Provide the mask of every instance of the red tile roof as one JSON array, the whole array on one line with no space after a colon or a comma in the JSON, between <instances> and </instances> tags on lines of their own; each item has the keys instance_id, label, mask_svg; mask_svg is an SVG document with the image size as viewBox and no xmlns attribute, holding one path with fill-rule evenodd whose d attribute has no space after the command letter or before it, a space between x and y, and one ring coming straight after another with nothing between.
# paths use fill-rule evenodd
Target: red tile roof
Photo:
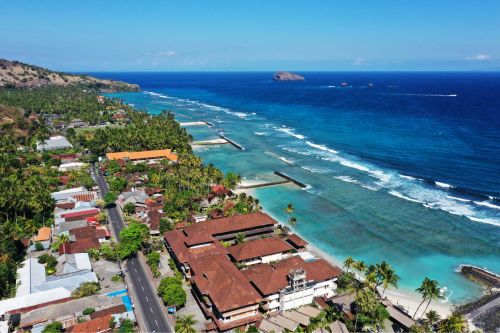
<instances>
[{"instance_id":1,"label":"red tile roof","mask_svg":"<svg viewBox=\"0 0 500 333\"><path fill-rule=\"evenodd\" d=\"M171 248L175 255L177 259L180 263L189 263L193 260L209 255L218 254L227 255L227 250L220 243L212 238L212 243L203 247L191 248L187 245L188 238L185 233L181 230L172 230L174 231L169 231L164 234L164 238L167 243Z\"/></svg>"},{"instance_id":2,"label":"red tile roof","mask_svg":"<svg viewBox=\"0 0 500 333\"><path fill-rule=\"evenodd\" d=\"M94 319L114 314L119 314L127 311L125 306L124 304L120 304L115 306L114 306L101 310L93 312L95 313L90 314L90 319Z\"/></svg>"},{"instance_id":3,"label":"red tile roof","mask_svg":"<svg viewBox=\"0 0 500 333\"><path fill-rule=\"evenodd\" d=\"M219 312L226 312L235 309L256 304L263 300L261 297L244 276L224 255L210 255L192 261L190 264L193 274L191 280L201 294L208 296Z\"/></svg>"},{"instance_id":4,"label":"red tile roof","mask_svg":"<svg viewBox=\"0 0 500 333\"><path fill-rule=\"evenodd\" d=\"M89 192L87 193L74 195L73 198L78 202L89 202L94 200L97 198L95 192Z\"/></svg>"},{"instance_id":5,"label":"red tile roof","mask_svg":"<svg viewBox=\"0 0 500 333\"><path fill-rule=\"evenodd\" d=\"M92 209L88 209L76 212L66 213L61 214L61 217L66 218L64 219L79 217L88 217L92 215L93 214L97 214L99 213L99 209L95 208L90 208Z\"/></svg>"},{"instance_id":6,"label":"red tile roof","mask_svg":"<svg viewBox=\"0 0 500 333\"><path fill-rule=\"evenodd\" d=\"M288 252L294 249L286 242L280 238L271 237L267 238L259 239L232 246L228 248L229 254L237 261L246 260L270 255L280 253Z\"/></svg>"},{"instance_id":7,"label":"red tile roof","mask_svg":"<svg viewBox=\"0 0 500 333\"><path fill-rule=\"evenodd\" d=\"M225 195L230 193L231 191L227 189L222 185L212 185L210 188L212 192L213 193L217 195Z\"/></svg>"},{"instance_id":8,"label":"red tile roof","mask_svg":"<svg viewBox=\"0 0 500 333\"><path fill-rule=\"evenodd\" d=\"M106 316L97 318L74 326L68 329L68 332L94 333L103 332L111 330L109 325L112 317L110 314Z\"/></svg>"},{"instance_id":9,"label":"red tile roof","mask_svg":"<svg viewBox=\"0 0 500 333\"><path fill-rule=\"evenodd\" d=\"M100 244L97 238L93 237L89 237L91 238L83 238L71 243L70 242L66 242L60 245L59 250L59 254L64 254L84 253L88 250L94 248L99 248Z\"/></svg>"},{"instance_id":10,"label":"red tile roof","mask_svg":"<svg viewBox=\"0 0 500 333\"><path fill-rule=\"evenodd\" d=\"M73 209L75 207L75 203L73 202L64 202L56 204L57 209L58 208L67 210L68 209Z\"/></svg>"},{"instance_id":11,"label":"red tile roof","mask_svg":"<svg viewBox=\"0 0 500 333\"><path fill-rule=\"evenodd\" d=\"M308 244L307 242L297 235L296 234L292 234L287 237L287 241L293 245L291 246L293 246L298 249L299 248L303 248L307 246Z\"/></svg>"},{"instance_id":12,"label":"red tile roof","mask_svg":"<svg viewBox=\"0 0 500 333\"><path fill-rule=\"evenodd\" d=\"M294 256L278 262L274 264L258 264L253 266L247 270L243 271L245 275L256 287L260 291L262 295L268 295L276 293L289 285L288 276L291 271L297 269L304 269L306 273L306 280L320 282L338 277L341 273L341 269L333 266L322 259L309 262L304 261L300 256Z\"/></svg>"},{"instance_id":13,"label":"red tile roof","mask_svg":"<svg viewBox=\"0 0 500 333\"><path fill-rule=\"evenodd\" d=\"M203 233L211 235L215 237L229 233L235 233L253 229L255 228L268 227L274 226L277 222L267 214L260 212L243 215L239 215L196 223L184 228L184 232L188 235L193 235L197 233Z\"/></svg>"}]
</instances>

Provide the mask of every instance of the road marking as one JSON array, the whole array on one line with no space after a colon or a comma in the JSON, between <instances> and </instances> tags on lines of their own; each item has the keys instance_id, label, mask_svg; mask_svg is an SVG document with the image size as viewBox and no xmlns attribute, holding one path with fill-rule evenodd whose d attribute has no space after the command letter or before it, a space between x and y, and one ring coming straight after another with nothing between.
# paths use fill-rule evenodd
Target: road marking
<instances>
[{"instance_id":1,"label":"road marking","mask_svg":"<svg viewBox=\"0 0 500 333\"><path fill-rule=\"evenodd\" d=\"M156 319L155 318L155 322L157 326L158 328L159 326L159 325Z\"/></svg>"},{"instance_id":2,"label":"road marking","mask_svg":"<svg viewBox=\"0 0 500 333\"><path fill-rule=\"evenodd\" d=\"M138 277L139 283L141 281L140 277Z\"/></svg>"},{"instance_id":3,"label":"road marking","mask_svg":"<svg viewBox=\"0 0 500 333\"><path fill-rule=\"evenodd\" d=\"M141 288L144 293L144 288L142 284L141 287Z\"/></svg>"},{"instance_id":4,"label":"road marking","mask_svg":"<svg viewBox=\"0 0 500 333\"><path fill-rule=\"evenodd\" d=\"M134 268L135 273L137 273L137 270Z\"/></svg>"},{"instance_id":5,"label":"road marking","mask_svg":"<svg viewBox=\"0 0 500 333\"><path fill-rule=\"evenodd\" d=\"M145 297L147 302L149 302L149 300L147 296Z\"/></svg>"},{"instance_id":6,"label":"road marking","mask_svg":"<svg viewBox=\"0 0 500 333\"><path fill-rule=\"evenodd\" d=\"M150 306L149 310L150 308L151 313L154 313L152 308Z\"/></svg>"}]
</instances>

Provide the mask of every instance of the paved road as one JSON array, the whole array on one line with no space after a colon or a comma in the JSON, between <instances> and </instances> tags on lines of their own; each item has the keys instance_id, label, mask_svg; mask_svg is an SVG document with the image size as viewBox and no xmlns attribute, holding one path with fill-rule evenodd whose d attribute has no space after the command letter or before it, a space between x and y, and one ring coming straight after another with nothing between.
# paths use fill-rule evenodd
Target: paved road
<instances>
[{"instance_id":1,"label":"paved road","mask_svg":"<svg viewBox=\"0 0 500 333\"><path fill-rule=\"evenodd\" d=\"M153 286L149 280L146 274L143 266L138 258L135 256L127 261L126 267L127 275L135 293L135 298L139 304L139 311L141 311L141 315L145 322L146 328L148 332L174 332L167 319ZM124 223L122 217L118 211L118 207L108 208L108 216L117 234L124 228ZM92 168L92 172L103 196L109 191L108 185L105 180L104 176L98 172L94 165Z\"/></svg>"}]
</instances>

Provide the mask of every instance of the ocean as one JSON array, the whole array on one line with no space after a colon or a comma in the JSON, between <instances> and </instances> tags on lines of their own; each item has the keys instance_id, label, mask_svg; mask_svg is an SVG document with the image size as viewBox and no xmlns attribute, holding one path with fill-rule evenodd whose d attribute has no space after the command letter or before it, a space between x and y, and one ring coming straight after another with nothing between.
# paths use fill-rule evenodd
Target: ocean
<instances>
[{"instance_id":1,"label":"ocean","mask_svg":"<svg viewBox=\"0 0 500 333\"><path fill-rule=\"evenodd\" d=\"M426 275L448 289L448 301L459 304L479 295L482 289L455 272L459 264L473 264L500 273L500 73L477 72L457 73L306 72L302 82L273 82L271 72L252 73L91 73L97 77L117 79L139 84L143 92L111 94L153 114L170 109L180 122L207 121L215 126L187 127L196 140L215 139L221 132L246 148L243 152L228 144L195 149L199 156L225 171L236 171L246 180L278 180L273 171L281 171L308 185L304 190L292 184L256 189L254 193L269 213L284 222L288 218L282 209L290 202L295 206L298 222L295 228L304 238L339 261L350 255L369 264L387 260L401 277L400 290L415 290Z\"/></svg>"}]
</instances>

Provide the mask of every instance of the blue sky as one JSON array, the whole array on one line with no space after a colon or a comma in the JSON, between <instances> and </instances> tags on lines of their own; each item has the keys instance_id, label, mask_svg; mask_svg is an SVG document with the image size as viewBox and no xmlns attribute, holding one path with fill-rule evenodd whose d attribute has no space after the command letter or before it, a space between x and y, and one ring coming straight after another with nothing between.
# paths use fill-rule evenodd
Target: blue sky
<instances>
[{"instance_id":1,"label":"blue sky","mask_svg":"<svg viewBox=\"0 0 500 333\"><path fill-rule=\"evenodd\" d=\"M500 69L500 1L496 0L378 0L311 1L279 0L227 1L223 0L141 1L115 0L58 1L3 1L0 25L0 58L14 59L61 70L84 71L201 70L474 70Z\"/></svg>"}]
</instances>

